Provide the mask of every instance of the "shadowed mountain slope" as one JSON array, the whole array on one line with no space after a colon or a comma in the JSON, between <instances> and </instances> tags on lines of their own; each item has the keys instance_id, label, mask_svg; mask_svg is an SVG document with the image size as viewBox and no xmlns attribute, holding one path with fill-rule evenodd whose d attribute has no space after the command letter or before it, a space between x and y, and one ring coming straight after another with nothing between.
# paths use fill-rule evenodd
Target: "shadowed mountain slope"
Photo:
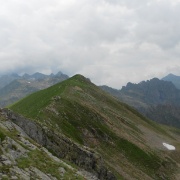
<instances>
[{"instance_id":1,"label":"shadowed mountain slope","mask_svg":"<svg viewBox=\"0 0 180 180\"><path fill-rule=\"evenodd\" d=\"M9 108L15 112L22 115L30 121L35 123L44 128L40 131L51 140L51 147L49 140L40 138L40 142L48 148L52 152L58 156L71 162L95 174L100 179L114 179L113 175L110 175L106 169L107 168L115 175L116 179L175 179L179 177L178 170L180 159L175 157L180 153L179 130L159 125L145 118L136 111L127 105L120 102L116 99L103 91L81 75L77 75L69 79L46 89L32 94L16 103ZM99 154L104 160L104 168L95 160L90 166L89 161L83 159L79 160L82 154L75 151L70 152L76 145L82 149L87 149L96 154ZM71 147L64 149L58 139L62 137L66 137L73 143ZM16 121L35 139L36 136L32 135L32 130L27 128L25 121L20 122L12 115L12 120ZM177 149L174 151L168 151L163 145L164 142L174 145ZM70 141L66 140L67 144ZM67 149L69 149L67 154Z\"/></svg>"},{"instance_id":2,"label":"shadowed mountain slope","mask_svg":"<svg viewBox=\"0 0 180 180\"><path fill-rule=\"evenodd\" d=\"M122 101L132 106L147 117L157 122L168 125L180 128L180 118L179 114L180 110L180 90L176 88L174 84L171 82L160 80L156 78L150 80L141 82L137 84L129 83L120 90L113 89L107 86L102 86L101 88L106 91L108 92Z\"/></svg>"}]
</instances>

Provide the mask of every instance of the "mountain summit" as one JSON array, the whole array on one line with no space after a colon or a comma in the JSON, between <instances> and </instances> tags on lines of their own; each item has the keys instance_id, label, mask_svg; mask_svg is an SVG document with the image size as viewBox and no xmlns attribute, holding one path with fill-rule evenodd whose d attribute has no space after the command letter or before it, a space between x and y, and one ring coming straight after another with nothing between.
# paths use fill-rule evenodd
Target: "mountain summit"
<instances>
[{"instance_id":1,"label":"mountain summit","mask_svg":"<svg viewBox=\"0 0 180 180\"><path fill-rule=\"evenodd\" d=\"M177 171L180 161L176 156L179 152L179 137L178 130L159 125L145 118L135 110L106 93L86 78L81 75L76 75L71 78L46 89L34 93L14 104L9 108L14 112L7 111L7 115L15 123L23 128L29 136L45 147L57 156L73 163L83 169L92 173L100 179L169 179L178 177ZM172 145L175 149L172 153L163 145Z\"/></svg>"},{"instance_id":2,"label":"mountain summit","mask_svg":"<svg viewBox=\"0 0 180 180\"><path fill-rule=\"evenodd\" d=\"M177 76L173 74L170 74L168 75L163 78L162 79L162 80L167 81L169 81L173 83L176 87L176 88L180 89L180 76Z\"/></svg>"}]
</instances>

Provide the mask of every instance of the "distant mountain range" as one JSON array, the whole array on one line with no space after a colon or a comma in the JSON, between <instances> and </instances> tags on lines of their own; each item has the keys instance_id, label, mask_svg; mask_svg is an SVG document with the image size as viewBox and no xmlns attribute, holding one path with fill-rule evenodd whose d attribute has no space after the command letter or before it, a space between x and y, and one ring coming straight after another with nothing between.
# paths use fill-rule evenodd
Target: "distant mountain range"
<instances>
[{"instance_id":1,"label":"distant mountain range","mask_svg":"<svg viewBox=\"0 0 180 180\"><path fill-rule=\"evenodd\" d=\"M120 90L114 89L107 86L102 86L101 88L119 99L123 102L127 103L128 105L132 106L145 116L157 122L168 125L173 126L180 128L180 89L177 88L177 86L180 81L178 81L178 76L172 75L172 74L167 76L161 80L157 79L159 78L154 78L150 80L146 81L143 81L137 84L130 83L130 82ZM165 81L166 78L169 81ZM170 81L171 78L173 82Z\"/></svg>"},{"instance_id":2,"label":"distant mountain range","mask_svg":"<svg viewBox=\"0 0 180 180\"><path fill-rule=\"evenodd\" d=\"M170 74L160 80L157 77L147 81L143 81L137 84L129 83L120 90L114 89L107 86L102 86L101 88L117 98L121 101L133 107L141 113L147 117L157 122L173 126L180 128L180 89L177 88L180 86L180 76L176 76L172 74ZM0 107L4 107L14 103L24 97L34 92L44 89L64 80L68 79L69 77L61 72L54 74L46 75L38 72L31 75L25 74L21 76L17 74L5 75L0 77Z\"/></svg>"},{"instance_id":3,"label":"distant mountain range","mask_svg":"<svg viewBox=\"0 0 180 180\"><path fill-rule=\"evenodd\" d=\"M4 107L11 104L28 95L39 90L40 90L44 89L69 78L68 76L60 72L56 73L58 74L54 74L46 75L38 72L31 75L27 74L20 76L17 74L5 75L0 77L0 107Z\"/></svg>"}]
</instances>

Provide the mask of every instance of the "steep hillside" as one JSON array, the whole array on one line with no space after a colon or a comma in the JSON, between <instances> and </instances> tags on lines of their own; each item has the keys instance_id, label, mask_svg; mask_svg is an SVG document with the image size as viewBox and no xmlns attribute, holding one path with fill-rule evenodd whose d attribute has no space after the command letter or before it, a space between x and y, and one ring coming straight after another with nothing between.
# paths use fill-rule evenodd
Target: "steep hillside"
<instances>
[{"instance_id":1,"label":"steep hillside","mask_svg":"<svg viewBox=\"0 0 180 180\"><path fill-rule=\"evenodd\" d=\"M170 74L165 77L161 79L163 80L166 81L169 81L173 83L176 87L176 88L180 89L180 76L177 76L173 74Z\"/></svg>"},{"instance_id":2,"label":"steep hillside","mask_svg":"<svg viewBox=\"0 0 180 180\"><path fill-rule=\"evenodd\" d=\"M137 84L129 83L120 90L113 89L109 87L105 86L102 86L101 88L119 99L124 102L132 106L147 117L157 122L164 124L169 125L180 128L180 118L179 114L180 110L180 90L176 88L172 82L165 81L155 78L150 80L141 82Z\"/></svg>"},{"instance_id":3,"label":"steep hillside","mask_svg":"<svg viewBox=\"0 0 180 180\"><path fill-rule=\"evenodd\" d=\"M13 180L17 179L22 180L28 180L33 179L40 180L49 180L72 179L77 179L81 180L88 179L95 179L92 175L84 171L78 170L74 164L72 168L72 166L52 155L53 154L39 144L31 139L22 129L5 116L5 114L1 109L0 116L0 179L5 180Z\"/></svg>"},{"instance_id":4,"label":"steep hillside","mask_svg":"<svg viewBox=\"0 0 180 180\"><path fill-rule=\"evenodd\" d=\"M53 74L49 75L45 75L40 73L36 73L32 75L24 74L22 77L18 76L19 78L17 79L12 81L4 87L0 89L0 107L4 107L15 102L24 97L30 94L39 90L44 89L57 83L67 79L69 78L68 76L60 72L55 75Z\"/></svg>"},{"instance_id":5,"label":"steep hillside","mask_svg":"<svg viewBox=\"0 0 180 180\"><path fill-rule=\"evenodd\" d=\"M111 172L115 175L117 179L179 179L179 166L180 160L179 155L180 149L180 135L179 130L167 128L150 121L134 110L127 105L120 102L111 96L107 94L84 77L79 74L69 79L44 90L32 94L10 107L10 109L17 113L22 115L29 120L7 112L7 116L20 126L35 140L46 147L57 156L67 160L88 171L95 174L100 179L115 179ZM162 143L171 144L176 147L176 151L169 151ZM28 124L32 124L32 122L37 124L37 126L43 128L28 128ZM100 156L104 159L103 162L98 160ZM77 147L82 150L77 150ZM65 137L69 139L64 140ZM95 157L93 154L97 154Z\"/></svg>"}]
</instances>

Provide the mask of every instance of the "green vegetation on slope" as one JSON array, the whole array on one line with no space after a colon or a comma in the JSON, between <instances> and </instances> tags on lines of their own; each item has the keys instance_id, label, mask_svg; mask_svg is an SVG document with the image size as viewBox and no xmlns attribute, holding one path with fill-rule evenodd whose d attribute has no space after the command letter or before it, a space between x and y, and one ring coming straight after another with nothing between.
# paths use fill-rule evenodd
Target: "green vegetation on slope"
<instances>
[{"instance_id":1,"label":"green vegetation on slope","mask_svg":"<svg viewBox=\"0 0 180 180\"><path fill-rule=\"evenodd\" d=\"M2 81L6 82L4 81L9 77L4 76L4 78L0 78L0 82L1 82L6 86L2 86L2 88L0 88L0 107L4 107L9 105L30 94L39 90L44 89L51 86L68 78L68 76L63 74L60 72L55 75L51 74L52 75L45 75L40 73L36 73L32 75L25 74L27 75L20 77L22 76L15 75L15 77L10 78L10 79L9 83L5 83L5 85ZM0 87L2 85L1 83Z\"/></svg>"},{"instance_id":2,"label":"green vegetation on slope","mask_svg":"<svg viewBox=\"0 0 180 180\"><path fill-rule=\"evenodd\" d=\"M1 159L0 168L0 179L45 179L41 177L48 176L53 177L59 179L57 180L64 179L71 179L82 180L85 178L76 172L78 172L77 166L72 166L69 164L64 162L57 158L53 157L53 155L44 148L38 144L28 137L24 137L22 131L17 126L11 125L9 119L4 119L4 115L0 114L0 155Z\"/></svg>"},{"instance_id":3,"label":"green vegetation on slope","mask_svg":"<svg viewBox=\"0 0 180 180\"><path fill-rule=\"evenodd\" d=\"M137 146L131 135L139 137L143 136L142 132L136 125L143 122L148 128L159 130L155 125L148 122L138 113L125 104L121 103L98 88L87 79L80 75L76 75L68 80L41 91L35 93L23 99L10 107L14 111L25 116L41 123L54 131L64 134L78 143L97 149L97 151L101 152L103 157L109 152L110 148L112 152L111 157L122 155L124 155L127 161L133 165L135 169L140 169L150 176L155 177L159 177L159 174L164 173L167 178L168 176L169 170L167 169L161 173L161 165L163 164L163 160L153 151L140 141L139 141ZM115 163L122 165L121 162L116 161ZM111 160L107 158L107 163ZM130 137L127 140L126 137Z\"/></svg>"},{"instance_id":4,"label":"green vegetation on slope","mask_svg":"<svg viewBox=\"0 0 180 180\"><path fill-rule=\"evenodd\" d=\"M69 169L64 165L61 163L60 163L53 161L50 157L49 158L45 152L37 150L35 150L28 153L28 157L23 157L19 159L18 160L17 164L19 168L26 169L24 168L36 167L43 172L47 173L45 174L50 174L58 179L75 179L79 180L84 178L81 177L76 175L74 171ZM59 168L62 168L62 166L65 170L65 174L64 174L60 176Z\"/></svg>"},{"instance_id":5,"label":"green vegetation on slope","mask_svg":"<svg viewBox=\"0 0 180 180\"><path fill-rule=\"evenodd\" d=\"M5 138L6 137L4 133L0 131L0 138L2 142Z\"/></svg>"}]
</instances>

